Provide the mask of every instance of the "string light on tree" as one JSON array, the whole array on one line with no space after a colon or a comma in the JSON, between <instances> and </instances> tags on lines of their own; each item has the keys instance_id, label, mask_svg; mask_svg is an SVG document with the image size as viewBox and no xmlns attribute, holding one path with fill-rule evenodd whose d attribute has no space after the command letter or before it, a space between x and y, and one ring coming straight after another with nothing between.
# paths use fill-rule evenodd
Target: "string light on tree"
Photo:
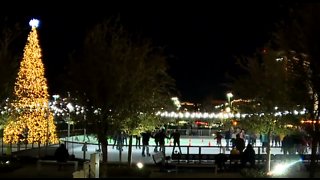
<instances>
[{"instance_id":1,"label":"string light on tree","mask_svg":"<svg viewBox=\"0 0 320 180\"><path fill-rule=\"evenodd\" d=\"M33 19L28 23L32 27L28 36L27 43L24 50L23 58L21 62L19 72L15 82L13 99L11 105L14 110L11 116L13 117L11 121L9 121L4 130L4 143L16 143L20 142L37 143L43 144L47 142L50 143L57 143L58 139L56 133L56 127L53 121L53 114L49 108L49 97L47 83L45 76L44 66L42 62L41 50L38 39L37 28L39 24L39 20Z\"/></svg>"}]
</instances>

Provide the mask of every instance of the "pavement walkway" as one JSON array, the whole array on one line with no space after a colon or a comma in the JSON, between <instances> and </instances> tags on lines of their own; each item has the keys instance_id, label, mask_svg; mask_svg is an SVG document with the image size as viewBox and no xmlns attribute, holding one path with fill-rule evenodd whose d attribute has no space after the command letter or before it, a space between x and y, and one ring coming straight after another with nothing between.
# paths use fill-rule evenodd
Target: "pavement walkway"
<instances>
[{"instance_id":1,"label":"pavement walkway","mask_svg":"<svg viewBox=\"0 0 320 180\"><path fill-rule=\"evenodd\" d=\"M23 157L30 156L35 160L25 161L22 165L22 167L10 172L1 172L0 175L1 178L73 178L74 167L71 165L65 166L62 170L58 170L57 166L53 164L49 165L43 165L41 169L37 169L36 160L37 155L38 157L39 149L31 149L23 151L17 152L13 154L19 157ZM191 170L178 172L178 173L174 172L168 173L160 172L158 168L150 164L147 164L147 167L150 171L149 178L245 178L238 172L218 172L218 174L215 174L212 172L204 170ZM302 170L298 171L292 171L288 174L280 177L291 178L308 178L309 175L307 171ZM56 148L56 146L52 146L47 149L41 147L40 151L42 155L47 154L47 156L53 156L54 151ZM124 172L121 176L126 178L133 177L128 175ZM83 168L80 159L79 169ZM316 177L320 177L320 173L316 173Z\"/></svg>"},{"instance_id":2,"label":"pavement walkway","mask_svg":"<svg viewBox=\"0 0 320 180\"><path fill-rule=\"evenodd\" d=\"M243 176L238 172L218 172L218 174L211 173L210 171L198 170L191 169L187 171L183 171L176 173L164 173L159 171L154 165L152 158L152 156L148 157L141 157L141 149L133 147L132 159L133 164L141 162L150 167L151 174L148 176L151 178L242 178ZM26 161L22 164L22 167L13 171L9 172L1 172L0 175L1 178L73 178L74 167L71 165L66 166L63 170L58 170L57 166L53 164L43 165L41 169L42 170L38 170L36 164L36 160L30 160L30 162ZM21 157L29 157L35 159L39 157L50 156L52 157L58 145L53 145L47 148L43 147L39 148L27 149L14 152L12 154ZM120 162L119 157L120 152L111 146L109 146L108 151L108 162L115 164L116 163L125 163L127 162L127 146L121 153L121 162ZM69 153L74 154L77 159L83 162L82 143L75 143L73 144L69 143ZM303 170L301 171L291 170L287 175L283 176L288 178L297 177L308 178L308 172ZM98 148L98 146L94 144L88 144L88 149L86 157L88 161L90 154L95 153ZM220 149L212 147L200 147L204 150L214 154L219 153ZM172 151L172 147L166 147L166 153L170 155ZM190 151L198 152L198 147L193 148L195 149L190 149ZM79 165L79 170L83 168L81 162ZM316 173L316 177L320 177L320 173ZM278 148L273 150L278 153ZM154 153L152 152L153 148L150 148L150 152ZM188 147L187 147L182 151L186 151ZM194 142L196 140L191 140Z\"/></svg>"},{"instance_id":3,"label":"pavement walkway","mask_svg":"<svg viewBox=\"0 0 320 180\"><path fill-rule=\"evenodd\" d=\"M28 157L28 159L23 161L22 166L16 170L5 172L1 172L0 175L1 178L71 178L73 177L72 173L74 172L74 168L71 164L66 166L59 171L57 165L53 164L46 164L42 165L41 169L37 169L36 161L40 151L40 156L49 156L47 157L53 156L55 150L57 147L56 145L47 148L47 149L43 147L39 149L29 149L18 152L14 152L13 155L21 158ZM151 164L146 163L147 168L150 172L149 178L225 178L241 178L240 173L221 173L215 174L209 171L207 172L203 170L199 172L194 171L190 172L183 171L179 172L174 172L170 173L160 172L159 169ZM80 159L79 169L82 169L82 164ZM149 156L144 158L150 158ZM139 153L139 157L141 156Z\"/></svg>"}]
</instances>

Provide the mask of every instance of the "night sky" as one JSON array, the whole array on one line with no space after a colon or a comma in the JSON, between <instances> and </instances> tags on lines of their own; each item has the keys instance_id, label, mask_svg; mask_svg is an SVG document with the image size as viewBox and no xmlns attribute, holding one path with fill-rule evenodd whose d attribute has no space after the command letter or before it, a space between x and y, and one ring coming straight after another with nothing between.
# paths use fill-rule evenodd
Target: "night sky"
<instances>
[{"instance_id":1,"label":"night sky","mask_svg":"<svg viewBox=\"0 0 320 180\"><path fill-rule=\"evenodd\" d=\"M165 47L170 68L169 73L176 81L177 89L181 92L181 101L201 102L207 98L216 99L225 99L225 93L230 89L225 85L230 82L226 77L226 72L235 75L240 72L235 64L235 56L248 55L262 48L269 39L275 23L279 21L286 6L282 3L272 2L274 3L248 1L239 3L233 2L218 3L205 1L190 3L164 1L162 4L159 0L148 4L133 3L98 5L93 5L73 7L69 6L54 11L42 9L23 17L27 23L31 17L39 18L41 22L39 29L41 46L43 50L43 60L47 67L48 74L49 88L54 91L59 89L55 82L59 74L63 72L67 58L68 52L77 47L81 44L85 31L91 26L105 17L120 15L121 21L131 32L138 32L147 38L151 38L156 46Z\"/></svg>"}]
</instances>

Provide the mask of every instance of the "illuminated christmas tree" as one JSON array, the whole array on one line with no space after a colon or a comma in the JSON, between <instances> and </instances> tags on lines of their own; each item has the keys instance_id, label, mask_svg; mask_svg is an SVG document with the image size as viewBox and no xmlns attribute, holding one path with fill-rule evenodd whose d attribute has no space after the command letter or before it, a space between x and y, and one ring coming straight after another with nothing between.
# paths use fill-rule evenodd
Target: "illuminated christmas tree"
<instances>
[{"instance_id":1,"label":"illuminated christmas tree","mask_svg":"<svg viewBox=\"0 0 320 180\"><path fill-rule=\"evenodd\" d=\"M31 31L28 36L27 43L24 49L23 57L15 84L14 89L14 97L11 105L15 113L13 113L4 130L4 143L16 143L21 142L45 144L46 143L57 143L58 139L56 133L56 127L53 120L53 114L49 109L49 97L47 83L45 76L44 66L42 62L41 51L36 28L37 28L39 21L34 19L30 21Z\"/></svg>"}]
</instances>

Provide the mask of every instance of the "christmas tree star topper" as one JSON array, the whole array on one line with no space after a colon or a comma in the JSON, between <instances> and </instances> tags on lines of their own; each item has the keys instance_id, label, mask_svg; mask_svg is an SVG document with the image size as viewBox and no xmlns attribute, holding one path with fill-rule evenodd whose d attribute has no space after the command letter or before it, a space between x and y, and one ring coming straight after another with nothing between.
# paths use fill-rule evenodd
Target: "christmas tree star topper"
<instances>
[{"instance_id":1,"label":"christmas tree star topper","mask_svg":"<svg viewBox=\"0 0 320 180\"><path fill-rule=\"evenodd\" d=\"M35 19L31 19L29 23L30 26L33 27L37 28L39 24L39 20Z\"/></svg>"}]
</instances>

